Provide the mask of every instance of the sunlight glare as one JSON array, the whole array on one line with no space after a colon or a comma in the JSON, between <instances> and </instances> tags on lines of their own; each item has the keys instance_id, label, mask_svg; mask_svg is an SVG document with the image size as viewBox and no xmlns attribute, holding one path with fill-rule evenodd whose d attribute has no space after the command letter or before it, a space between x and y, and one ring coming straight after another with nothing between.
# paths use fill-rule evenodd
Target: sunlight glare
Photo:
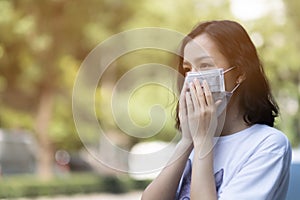
<instances>
[{"instance_id":1,"label":"sunlight glare","mask_svg":"<svg viewBox=\"0 0 300 200\"><path fill-rule=\"evenodd\" d=\"M234 16L242 20L253 20L266 16L266 15L271 13L275 16L276 21L281 22L283 16L284 10L284 5L282 1L283 0L250 0L252 1L244 0L230 0L231 4L230 9Z\"/></svg>"}]
</instances>

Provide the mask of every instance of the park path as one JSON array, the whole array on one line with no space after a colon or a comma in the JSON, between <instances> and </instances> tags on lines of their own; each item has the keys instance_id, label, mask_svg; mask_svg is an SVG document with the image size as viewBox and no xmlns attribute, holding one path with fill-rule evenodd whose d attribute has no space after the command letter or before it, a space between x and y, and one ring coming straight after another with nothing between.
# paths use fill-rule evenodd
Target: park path
<instances>
[{"instance_id":1,"label":"park path","mask_svg":"<svg viewBox=\"0 0 300 200\"><path fill-rule=\"evenodd\" d=\"M106 193L92 194L78 194L71 196L64 196L46 197L42 197L34 198L34 200L140 200L142 192L140 191L133 191L135 192L131 192L122 194L110 194ZM30 200L27 198L21 198L17 200Z\"/></svg>"}]
</instances>

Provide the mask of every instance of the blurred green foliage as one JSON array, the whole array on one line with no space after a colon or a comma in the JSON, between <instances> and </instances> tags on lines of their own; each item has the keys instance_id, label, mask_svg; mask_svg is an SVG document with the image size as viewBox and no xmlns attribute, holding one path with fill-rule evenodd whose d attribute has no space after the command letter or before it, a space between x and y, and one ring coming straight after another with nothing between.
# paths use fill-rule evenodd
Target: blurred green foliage
<instances>
[{"instance_id":1,"label":"blurred green foliage","mask_svg":"<svg viewBox=\"0 0 300 200\"><path fill-rule=\"evenodd\" d=\"M80 173L76 174L70 174L60 177L56 177L49 181L42 181L33 176L27 175L8 177L2 177L2 180L0 182L0 198L8 198L10 199L22 197L32 197L45 196L68 195L73 195L81 193L96 193L103 192L118 193L122 193L138 189L143 190L149 183L149 181L137 181L124 176L115 177L109 176L99 176L99 174L85 173Z\"/></svg>"},{"instance_id":2,"label":"blurred green foliage","mask_svg":"<svg viewBox=\"0 0 300 200\"><path fill-rule=\"evenodd\" d=\"M82 61L95 46L114 34L134 28L140 28L152 26L172 29L187 34L198 21L217 19L231 19L239 21L244 25L256 44L265 67L266 72L271 82L272 88L281 108L281 116L275 124L287 134L293 145L299 144L300 138L299 110L300 98L300 60L298 54L300 47L300 41L298 34L300 28L299 13L300 4L292 0L285 0L285 10L280 17L274 12L255 20L241 21L232 15L230 9L230 1L217 1L205 0L201 1L159 0L130 1L112 0L99 0L79 1L57 0L42 1L24 0L0 0L0 71L0 126L6 128L22 128L30 130L39 137L35 130L39 110L44 108L39 106L44 92L48 91L53 100L50 109L49 125L47 129L47 138L56 149L63 148L69 150L79 149L82 145L77 135L72 116L71 101L73 84L78 70ZM96 94L97 116L100 122L105 128L120 131L115 122L110 107L110 103L112 92L112 85L129 70L138 65L151 62L155 62L168 65L176 68L171 56L161 52L142 50L124 56L113 63L106 76L106 81L100 82ZM146 126L151 120L150 110L153 105L160 104L167 116L165 126L153 139L169 140L174 137L174 98L170 96L169 91L154 85L150 85L141 90L137 90L128 103L130 116L138 126ZM131 145L143 139L128 137L132 141ZM160 110L151 117L160 117ZM155 75L154 79L163 77Z\"/></svg>"}]
</instances>

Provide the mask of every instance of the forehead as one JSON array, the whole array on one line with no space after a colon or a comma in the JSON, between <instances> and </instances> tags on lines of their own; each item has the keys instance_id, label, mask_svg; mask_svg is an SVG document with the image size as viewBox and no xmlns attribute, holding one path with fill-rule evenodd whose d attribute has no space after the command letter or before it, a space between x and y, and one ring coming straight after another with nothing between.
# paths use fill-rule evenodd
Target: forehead
<instances>
[{"instance_id":1,"label":"forehead","mask_svg":"<svg viewBox=\"0 0 300 200\"><path fill-rule=\"evenodd\" d=\"M217 46L213 40L206 34L201 34L193 39L187 43L184 49L184 60L191 63L194 62L200 58L206 58L217 59L219 58L221 53L220 52Z\"/></svg>"}]
</instances>

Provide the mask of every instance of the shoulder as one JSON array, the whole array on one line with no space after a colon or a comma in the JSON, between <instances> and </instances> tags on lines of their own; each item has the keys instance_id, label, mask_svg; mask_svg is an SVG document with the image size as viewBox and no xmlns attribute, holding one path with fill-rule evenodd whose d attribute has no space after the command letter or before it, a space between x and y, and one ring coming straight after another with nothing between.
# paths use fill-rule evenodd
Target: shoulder
<instances>
[{"instance_id":1,"label":"shoulder","mask_svg":"<svg viewBox=\"0 0 300 200\"><path fill-rule=\"evenodd\" d=\"M287 137L284 133L277 129L266 125L256 124L254 129L255 131L255 135L260 138L260 143L259 141L258 149L263 152L284 154L291 151L291 148L290 143Z\"/></svg>"}]
</instances>

